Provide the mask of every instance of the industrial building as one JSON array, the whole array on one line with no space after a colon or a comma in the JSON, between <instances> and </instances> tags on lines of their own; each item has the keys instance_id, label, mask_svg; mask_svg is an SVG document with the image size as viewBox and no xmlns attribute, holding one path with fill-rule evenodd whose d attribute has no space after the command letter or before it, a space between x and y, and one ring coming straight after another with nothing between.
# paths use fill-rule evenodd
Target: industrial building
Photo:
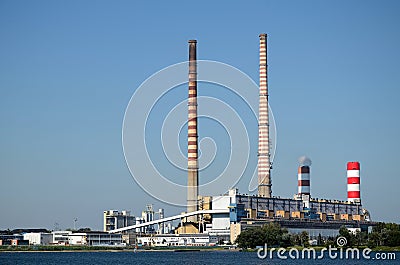
<instances>
[{"instance_id":1,"label":"industrial building","mask_svg":"<svg viewBox=\"0 0 400 265\"><path fill-rule=\"evenodd\" d=\"M69 245L69 236L74 233L71 231L53 231L52 233L53 237L52 244L61 245Z\"/></svg>"},{"instance_id":2,"label":"industrial building","mask_svg":"<svg viewBox=\"0 0 400 265\"><path fill-rule=\"evenodd\" d=\"M129 211L122 211L120 212L116 210L106 210L108 211L104 211L103 215L104 219L103 226L103 231L108 231L128 226L135 224L135 217L131 215Z\"/></svg>"},{"instance_id":3,"label":"industrial building","mask_svg":"<svg viewBox=\"0 0 400 265\"><path fill-rule=\"evenodd\" d=\"M362 207L360 193L360 162L347 162L347 179L343 176L343 182L347 181L348 196L347 201L313 198L311 191L311 163L307 160L300 163L297 176L298 189L293 198L283 198L272 196L271 162L268 103L269 99L267 49L267 34L259 34L259 94L258 141L258 192L254 195L240 194L237 189L231 189L227 194L219 196L202 196L198 194L199 177L198 166L197 82L197 57L196 52L197 40L189 40L188 131L188 176L187 213L165 218L160 214L159 219L150 218L126 227L107 230L111 233L131 231L163 234L166 230L162 229L156 230L152 228L156 225L163 228L172 221L176 220L180 221L179 227L174 232L178 234L196 234L215 238L233 243L241 231L250 227L262 225L271 222L276 222L287 229L292 233L298 233L305 230L312 236L337 236L340 227L344 225L348 228L366 230L374 224L370 219L369 212ZM174 240L160 237L160 239L155 240L156 244L165 244Z\"/></svg>"},{"instance_id":4,"label":"industrial building","mask_svg":"<svg viewBox=\"0 0 400 265\"><path fill-rule=\"evenodd\" d=\"M116 246L121 245L125 245L122 238L122 234L118 233L113 233L113 234L105 232L101 232L93 231L94 232L77 233L73 233L68 236L68 241L69 245L77 245L100 246L108 246L112 245Z\"/></svg>"},{"instance_id":5,"label":"industrial building","mask_svg":"<svg viewBox=\"0 0 400 265\"><path fill-rule=\"evenodd\" d=\"M51 244L53 240L53 236L51 233L33 232L31 233L27 233L23 234L24 240L28 240L29 241L29 245L49 245Z\"/></svg>"},{"instance_id":6,"label":"industrial building","mask_svg":"<svg viewBox=\"0 0 400 265\"><path fill-rule=\"evenodd\" d=\"M10 246L29 245L29 240L24 240L24 236L19 234L10 235L6 235L0 234L0 246L5 245Z\"/></svg>"},{"instance_id":7,"label":"industrial building","mask_svg":"<svg viewBox=\"0 0 400 265\"><path fill-rule=\"evenodd\" d=\"M156 219L164 219L164 209L161 208L156 211L153 210L153 204L148 204L145 209L142 213L140 217L136 217L131 215L130 211L107 210L103 212L103 231L106 232L134 225L138 225L149 222L153 221ZM135 232L141 234L152 234L156 233L159 234L168 233L171 229L171 225L148 225L135 229Z\"/></svg>"}]
</instances>

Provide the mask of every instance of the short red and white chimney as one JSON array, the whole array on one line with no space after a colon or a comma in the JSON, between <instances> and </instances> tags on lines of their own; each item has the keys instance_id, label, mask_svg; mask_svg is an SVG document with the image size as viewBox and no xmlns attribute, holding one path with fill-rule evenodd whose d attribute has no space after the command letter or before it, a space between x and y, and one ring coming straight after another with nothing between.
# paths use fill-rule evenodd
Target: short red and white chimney
<instances>
[{"instance_id":1,"label":"short red and white chimney","mask_svg":"<svg viewBox=\"0 0 400 265\"><path fill-rule=\"evenodd\" d=\"M308 166L299 166L298 171L298 194L299 196L306 195L310 195L310 167Z\"/></svg>"},{"instance_id":2,"label":"short red and white chimney","mask_svg":"<svg viewBox=\"0 0 400 265\"><path fill-rule=\"evenodd\" d=\"M351 202L357 203L361 203L360 192L360 163L358 162L348 162L347 165L347 185L348 201Z\"/></svg>"}]
</instances>

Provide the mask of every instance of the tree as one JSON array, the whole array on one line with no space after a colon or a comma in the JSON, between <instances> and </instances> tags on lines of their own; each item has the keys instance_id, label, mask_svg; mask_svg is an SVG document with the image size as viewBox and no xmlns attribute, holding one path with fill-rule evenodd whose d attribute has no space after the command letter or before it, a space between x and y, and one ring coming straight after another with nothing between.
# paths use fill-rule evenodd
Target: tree
<instances>
[{"instance_id":1,"label":"tree","mask_svg":"<svg viewBox=\"0 0 400 265\"><path fill-rule=\"evenodd\" d=\"M368 247L372 248L373 247L380 246L381 244L381 240L380 233L375 231L374 231L370 233L368 239L368 244L367 242Z\"/></svg>"},{"instance_id":2,"label":"tree","mask_svg":"<svg viewBox=\"0 0 400 265\"><path fill-rule=\"evenodd\" d=\"M288 233L287 229L281 229L280 225L276 223L269 223L261 227L251 228L242 232L238 237L235 242L237 243L239 247L244 248L254 248L257 246L262 246L266 244L270 246L288 246L292 245L292 241L290 236Z\"/></svg>"},{"instance_id":3,"label":"tree","mask_svg":"<svg viewBox=\"0 0 400 265\"><path fill-rule=\"evenodd\" d=\"M341 226L339 230L339 236L345 237L347 241L347 242L346 246L351 247L356 243L356 239L353 233L350 232L345 226Z\"/></svg>"},{"instance_id":4,"label":"tree","mask_svg":"<svg viewBox=\"0 0 400 265\"><path fill-rule=\"evenodd\" d=\"M369 247L384 246L389 246L393 247L396 246L400 246L400 227L398 224L392 223L386 223L380 222L375 227L374 226L372 231L373 232L368 235L368 243L367 243Z\"/></svg>"},{"instance_id":5,"label":"tree","mask_svg":"<svg viewBox=\"0 0 400 265\"><path fill-rule=\"evenodd\" d=\"M321 234L319 233L317 240L317 245L320 245L318 246L323 245L323 240Z\"/></svg>"},{"instance_id":6,"label":"tree","mask_svg":"<svg viewBox=\"0 0 400 265\"><path fill-rule=\"evenodd\" d=\"M302 232L296 235L295 238L295 243L300 246L307 247L309 246L309 235L307 231L302 231Z\"/></svg>"},{"instance_id":7,"label":"tree","mask_svg":"<svg viewBox=\"0 0 400 265\"><path fill-rule=\"evenodd\" d=\"M388 246L393 247L400 246L400 231L399 231L392 230L388 232L388 236L385 241L385 245Z\"/></svg>"},{"instance_id":8,"label":"tree","mask_svg":"<svg viewBox=\"0 0 400 265\"><path fill-rule=\"evenodd\" d=\"M91 228L80 228L76 231L81 233L90 232L91 230Z\"/></svg>"}]
</instances>

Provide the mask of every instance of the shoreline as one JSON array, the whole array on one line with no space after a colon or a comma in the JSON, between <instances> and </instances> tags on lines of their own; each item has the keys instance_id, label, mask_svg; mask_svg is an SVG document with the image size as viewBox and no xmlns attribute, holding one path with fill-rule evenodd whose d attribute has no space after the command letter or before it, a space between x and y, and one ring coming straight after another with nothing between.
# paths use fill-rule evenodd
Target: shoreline
<instances>
[{"instance_id":1,"label":"shoreline","mask_svg":"<svg viewBox=\"0 0 400 265\"><path fill-rule=\"evenodd\" d=\"M147 248L149 249L140 248L135 250L134 248L114 248L106 247L102 249L98 247L86 246L81 248L65 246L52 248L47 246L36 247L28 246L19 247L13 246L8 246L5 248L4 246L0 248L0 253L16 253L29 252L36 253L40 252L49 253L63 253L61 252L69 253L76 252L80 253L85 252L131 252L132 254L136 253L147 252L193 252L197 251L202 252L212 252L216 251L221 252L257 252L257 249L229 249L221 247L193 247L171 248ZM371 249L374 252L400 252L400 246L398 247L379 247ZM305 248L296 246L294 247L284 248L288 250L294 248L301 250ZM319 246L314 248L318 253L325 247ZM363 249L366 247L364 246L359 247L359 249Z\"/></svg>"}]
</instances>

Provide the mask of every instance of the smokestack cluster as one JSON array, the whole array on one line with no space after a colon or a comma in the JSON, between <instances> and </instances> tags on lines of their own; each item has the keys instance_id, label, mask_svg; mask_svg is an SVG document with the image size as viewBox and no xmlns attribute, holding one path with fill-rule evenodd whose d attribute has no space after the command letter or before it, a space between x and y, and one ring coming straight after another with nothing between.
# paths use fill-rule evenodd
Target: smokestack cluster
<instances>
[{"instance_id":1,"label":"smokestack cluster","mask_svg":"<svg viewBox=\"0 0 400 265\"><path fill-rule=\"evenodd\" d=\"M188 108L188 182L187 205L187 212L192 212L198 210L198 144L197 119L197 67L196 48L197 40L189 40L189 81ZM196 222L196 215L188 218L188 222Z\"/></svg>"},{"instance_id":2,"label":"smokestack cluster","mask_svg":"<svg viewBox=\"0 0 400 265\"><path fill-rule=\"evenodd\" d=\"M259 130L258 155L258 196L265 197L271 197L272 193L271 188L272 184L271 183L270 170L271 172L270 153L269 128L268 99L268 85L267 62L267 34L260 34L259 37L260 37L259 80L259 124L258 122Z\"/></svg>"}]
</instances>

